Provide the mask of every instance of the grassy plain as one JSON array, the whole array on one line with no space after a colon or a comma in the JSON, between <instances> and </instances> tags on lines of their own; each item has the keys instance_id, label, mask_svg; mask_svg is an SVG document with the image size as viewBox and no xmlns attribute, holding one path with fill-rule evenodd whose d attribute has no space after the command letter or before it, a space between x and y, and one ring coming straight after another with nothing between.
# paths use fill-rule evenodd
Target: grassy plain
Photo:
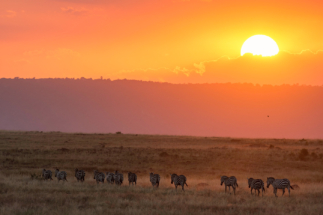
<instances>
[{"instance_id":1,"label":"grassy plain","mask_svg":"<svg viewBox=\"0 0 323 215\"><path fill-rule=\"evenodd\" d=\"M0 131L0 214L323 214L323 140L253 139L241 139L210 137L168 136L123 134L88 134L76 133L72 134L56 132L16 132ZM277 178L289 178L292 185L297 184L301 189L291 190L291 198L286 195L281 197L282 191L278 192L279 197L275 198L271 186L262 197L252 196L247 186L247 177L260 178L264 180L271 176ZM105 183L97 185L92 177L95 169L105 172L118 170L124 174L125 182L121 187ZM58 182L53 175L53 181L44 181L38 178L43 168L54 171L56 167L67 172L67 183ZM224 194L224 187L219 185L221 175L236 176L239 184L236 195ZM185 187L185 193L170 184L170 173L185 174L189 187ZM149 172L161 174L161 183L159 189L153 189L149 181ZM126 173L130 171L137 173L138 181L136 186L128 186ZM86 171L85 183L78 183L74 175L75 167Z\"/></svg>"}]
</instances>

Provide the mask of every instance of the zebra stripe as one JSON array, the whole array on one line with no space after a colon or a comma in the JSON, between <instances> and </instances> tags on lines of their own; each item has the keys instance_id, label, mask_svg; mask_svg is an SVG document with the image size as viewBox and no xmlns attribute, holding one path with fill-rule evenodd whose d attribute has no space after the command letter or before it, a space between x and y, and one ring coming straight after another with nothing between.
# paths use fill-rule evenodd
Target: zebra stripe
<instances>
[{"instance_id":1,"label":"zebra stripe","mask_svg":"<svg viewBox=\"0 0 323 215\"><path fill-rule=\"evenodd\" d=\"M100 182L104 183L105 176L104 173L100 172L99 173L96 169L94 172L94 178L96 181L98 185Z\"/></svg>"},{"instance_id":2,"label":"zebra stripe","mask_svg":"<svg viewBox=\"0 0 323 215\"><path fill-rule=\"evenodd\" d=\"M122 174L117 171L115 171L114 178L114 180L117 185L121 185L123 182L123 178L124 180L123 175L124 174Z\"/></svg>"},{"instance_id":3,"label":"zebra stripe","mask_svg":"<svg viewBox=\"0 0 323 215\"><path fill-rule=\"evenodd\" d=\"M159 188L160 178L159 174L150 173L150 181L152 184L154 188L155 184L157 188L158 186Z\"/></svg>"},{"instance_id":4,"label":"zebra stripe","mask_svg":"<svg viewBox=\"0 0 323 215\"><path fill-rule=\"evenodd\" d=\"M134 182L136 186L137 179L137 175L134 173L129 172L128 175L129 187L131 182L132 186L133 184Z\"/></svg>"},{"instance_id":5,"label":"zebra stripe","mask_svg":"<svg viewBox=\"0 0 323 215\"><path fill-rule=\"evenodd\" d=\"M229 193L230 191L230 187L232 187L234 191L234 196L235 194L236 187L238 187L237 180L235 176L228 177L226 176L222 176L221 179L221 185L220 183L221 187L224 182L225 188L225 194L228 186L229 188Z\"/></svg>"},{"instance_id":6,"label":"zebra stripe","mask_svg":"<svg viewBox=\"0 0 323 215\"><path fill-rule=\"evenodd\" d=\"M268 177L267 180L267 187L268 189L270 185L272 185L274 189L274 193L277 198L277 189L282 189L283 191L282 197L283 196L285 192L285 188L287 188L289 193L289 197L290 195L290 188L293 189L295 189L290 185L290 181L287 179L276 179L272 177Z\"/></svg>"},{"instance_id":7,"label":"zebra stripe","mask_svg":"<svg viewBox=\"0 0 323 215\"><path fill-rule=\"evenodd\" d=\"M85 177L85 171L81 170L75 169L75 176L78 182L80 181L83 182Z\"/></svg>"},{"instance_id":8,"label":"zebra stripe","mask_svg":"<svg viewBox=\"0 0 323 215\"><path fill-rule=\"evenodd\" d=\"M180 186L178 185L182 186L182 190L184 191L184 185L188 186L186 182L186 180L187 180L185 176L183 175L178 176L177 174L171 174L171 184L175 183L174 184L177 191L177 186Z\"/></svg>"},{"instance_id":9,"label":"zebra stripe","mask_svg":"<svg viewBox=\"0 0 323 215\"><path fill-rule=\"evenodd\" d=\"M44 180L49 180L47 179L54 180L52 178L52 174L51 170L49 170L43 169L42 172L42 176Z\"/></svg>"},{"instance_id":10,"label":"zebra stripe","mask_svg":"<svg viewBox=\"0 0 323 215\"><path fill-rule=\"evenodd\" d=\"M106 181L109 183L113 184L114 182L114 174L109 172L106 172Z\"/></svg>"},{"instance_id":11,"label":"zebra stripe","mask_svg":"<svg viewBox=\"0 0 323 215\"><path fill-rule=\"evenodd\" d=\"M262 195L263 197L263 192L265 192L264 183L261 179L257 179L249 178L248 181L249 188L251 188L251 193L252 195L252 190L255 189L255 195L258 190L258 197L260 193L260 188L262 191Z\"/></svg>"},{"instance_id":12,"label":"zebra stripe","mask_svg":"<svg viewBox=\"0 0 323 215\"><path fill-rule=\"evenodd\" d=\"M64 171L59 171L59 169L56 169L55 172L55 177L57 177L59 183L60 180L67 181L67 177L66 179L67 175L68 174Z\"/></svg>"}]
</instances>

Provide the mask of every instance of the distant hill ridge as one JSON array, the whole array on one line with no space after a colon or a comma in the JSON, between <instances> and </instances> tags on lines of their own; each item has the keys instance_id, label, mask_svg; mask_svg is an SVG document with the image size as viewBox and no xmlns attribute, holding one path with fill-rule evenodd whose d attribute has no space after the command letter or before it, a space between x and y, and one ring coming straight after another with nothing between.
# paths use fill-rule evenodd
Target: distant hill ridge
<instances>
[{"instance_id":1,"label":"distant hill ridge","mask_svg":"<svg viewBox=\"0 0 323 215\"><path fill-rule=\"evenodd\" d=\"M243 137L303 138L323 138L322 126L323 118L323 87L296 85L282 85L278 86L246 84L177 84L124 80L115 81L96 79L17 79L0 79L0 129L7 130L30 130L76 132L111 132L157 134L186 135Z\"/></svg>"}]
</instances>

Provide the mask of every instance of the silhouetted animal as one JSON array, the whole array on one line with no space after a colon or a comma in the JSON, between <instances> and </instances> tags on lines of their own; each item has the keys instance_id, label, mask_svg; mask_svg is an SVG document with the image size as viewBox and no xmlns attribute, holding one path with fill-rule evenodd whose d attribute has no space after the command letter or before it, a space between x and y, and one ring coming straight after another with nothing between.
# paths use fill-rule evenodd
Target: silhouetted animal
<instances>
[{"instance_id":1,"label":"silhouetted animal","mask_svg":"<svg viewBox=\"0 0 323 215\"><path fill-rule=\"evenodd\" d=\"M114 180L117 185L121 185L123 182L123 178L124 180L123 175L124 174L122 174L117 171L115 171L114 178Z\"/></svg>"},{"instance_id":2,"label":"silhouetted animal","mask_svg":"<svg viewBox=\"0 0 323 215\"><path fill-rule=\"evenodd\" d=\"M150 181L152 184L154 188L155 184L157 188L158 186L159 188L160 178L159 174L150 173Z\"/></svg>"},{"instance_id":3,"label":"silhouetted animal","mask_svg":"<svg viewBox=\"0 0 323 215\"><path fill-rule=\"evenodd\" d=\"M293 189L295 189L290 185L290 181L287 179L276 179L272 177L268 177L267 180L267 187L268 189L270 185L272 185L274 189L274 193L277 198L277 189L282 189L283 191L282 197L283 196L285 192L285 188L287 188L289 193L289 197L290 195L290 188Z\"/></svg>"},{"instance_id":4,"label":"silhouetted animal","mask_svg":"<svg viewBox=\"0 0 323 215\"><path fill-rule=\"evenodd\" d=\"M137 179L137 175L134 173L129 172L128 175L129 187L131 182L132 186L134 182L136 184Z\"/></svg>"},{"instance_id":5,"label":"silhouetted animal","mask_svg":"<svg viewBox=\"0 0 323 215\"><path fill-rule=\"evenodd\" d=\"M106 181L109 183L113 184L114 182L114 174L109 172L106 172Z\"/></svg>"},{"instance_id":6,"label":"silhouetted animal","mask_svg":"<svg viewBox=\"0 0 323 215\"><path fill-rule=\"evenodd\" d=\"M83 182L85 178L85 171L81 170L75 169L75 176L77 180L78 181L79 181Z\"/></svg>"},{"instance_id":7,"label":"silhouetted animal","mask_svg":"<svg viewBox=\"0 0 323 215\"><path fill-rule=\"evenodd\" d=\"M100 182L104 183L105 176L104 173L100 172L99 173L96 169L94 172L94 178L96 181L98 185Z\"/></svg>"},{"instance_id":8,"label":"silhouetted animal","mask_svg":"<svg viewBox=\"0 0 323 215\"><path fill-rule=\"evenodd\" d=\"M57 177L59 183L60 180L67 181L67 177L66 179L67 175L68 174L64 171L59 171L59 169L56 169L55 173L55 177Z\"/></svg>"},{"instance_id":9,"label":"silhouetted animal","mask_svg":"<svg viewBox=\"0 0 323 215\"><path fill-rule=\"evenodd\" d=\"M229 193L230 191L230 187L232 187L234 191L234 196L235 194L236 187L238 187L237 180L235 176L231 176L230 178L226 176L222 176L221 179L221 187L224 182L225 186L225 193L227 189L227 185L229 188Z\"/></svg>"},{"instance_id":10,"label":"silhouetted animal","mask_svg":"<svg viewBox=\"0 0 323 215\"><path fill-rule=\"evenodd\" d=\"M177 186L180 186L178 185L182 186L182 190L184 191L184 185L188 186L186 182L186 180L187 180L185 176L183 175L178 176L177 174L171 174L171 184L175 183L174 184L177 191Z\"/></svg>"},{"instance_id":11,"label":"silhouetted animal","mask_svg":"<svg viewBox=\"0 0 323 215\"><path fill-rule=\"evenodd\" d=\"M47 179L54 180L52 178L52 174L51 170L49 170L43 169L42 172L42 176L44 180L49 180Z\"/></svg>"},{"instance_id":12,"label":"silhouetted animal","mask_svg":"<svg viewBox=\"0 0 323 215\"><path fill-rule=\"evenodd\" d=\"M260 193L260 188L262 191L262 195L263 197L263 192L265 192L264 183L261 179L258 179L248 178L248 184L250 189L251 187L251 193L252 195L252 190L255 189L255 194L256 194L258 190L258 197Z\"/></svg>"}]
</instances>

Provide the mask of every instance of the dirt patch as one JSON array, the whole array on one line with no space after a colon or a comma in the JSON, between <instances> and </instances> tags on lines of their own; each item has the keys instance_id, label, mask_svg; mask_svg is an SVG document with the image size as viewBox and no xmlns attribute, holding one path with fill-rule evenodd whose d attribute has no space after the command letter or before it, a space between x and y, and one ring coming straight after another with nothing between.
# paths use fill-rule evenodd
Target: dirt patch
<instances>
[{"instance_id":1,"label":"dirt patch","mask_svg":"<svg viewBox=\"0 0 323 215\"><path fill-rule=\"evenodd\" d=\"M294 190L299 190L301 188L296 184L290 186L294 188Z\"/></svg>"}]
</instances>

